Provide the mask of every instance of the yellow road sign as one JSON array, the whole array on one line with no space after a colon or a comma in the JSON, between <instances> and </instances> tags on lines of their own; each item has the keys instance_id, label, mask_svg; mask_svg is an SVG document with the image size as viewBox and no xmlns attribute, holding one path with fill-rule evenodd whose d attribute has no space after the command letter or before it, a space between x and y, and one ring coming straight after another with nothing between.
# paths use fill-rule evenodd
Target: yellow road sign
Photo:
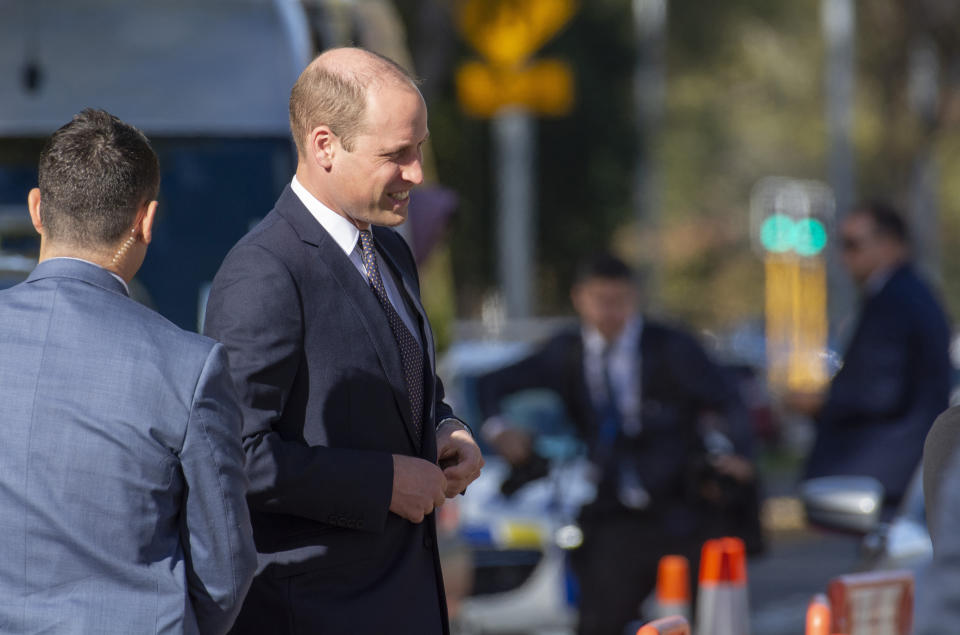
<instances>
[{"instance_id":1,"label":"yellow road sign","mask_svg":"<svg viewBox=\"0 0 960 635\"><path fill-rule=\"evenodd\" d=\"M559 31L575 12L576 4L573 0L464 0L461 5L458 22L465 39L492 64L503 67L516 66L524 61Z\"/></svg>"},{"instance_id":2,"label":"yellow road sign","mask_svg":"<svg viewBox=\"0 0 960 635\"><path fill-rule=\"evenodd\" d=\"M501 109L508 106L520 106L536 114L548 116L562 116L569 112L573 104L574 85L572 72L568 65L556 60L539 60L523 68L509 69L498 68L478 62L466 62L457 70L456 81L458 100L467 114L478 117L492 117Z\"/></svg>"}]
</instances>

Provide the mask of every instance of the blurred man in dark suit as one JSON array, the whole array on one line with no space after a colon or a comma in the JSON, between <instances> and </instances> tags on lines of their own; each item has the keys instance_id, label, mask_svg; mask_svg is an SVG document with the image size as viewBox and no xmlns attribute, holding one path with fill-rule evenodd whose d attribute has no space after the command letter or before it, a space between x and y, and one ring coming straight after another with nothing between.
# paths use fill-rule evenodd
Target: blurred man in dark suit
<instances>
[{"instance_id":1,"label":"blurred man in dark suit","mask_svg":"<svg viewBox=\"0 0 960 635\"><path fill-rule=\"evenodd\" d=\"M787 405L816 417L817 437L806 466L806 477L840 474L873 476L885 487L887 506L895 505L901 498L921 459L924 440L936 417L947 408L950 388L949 325L943 310L931 290L909 263L909 238L904 220L894 209L880 202L858 206L842 223L840 238L844 264L863 294L860 314L840 368L825 395L791 395Z\"/></svg>"},{"instance_id":2,"label":"blurred man in dark suit","mask_svg":"<svg viewBox=\"0 0 960 635\"><path fill-rule=\"evenodd\" d=\"M41 238L40 262L25 282L0 293L0 633L224 634L231 626L252 578L256 562L249 516L244 498L247 486L240 437L240 414L223 347L208 338L182 330L130 298L127 286L141 265L152 237L160 174L156 155L141 132L106 112L87 109L54 133L40 157L39 187L28 194L30 217Z\"/></svg>"},{"instance_id":3,"label":"blurred man in dark suit","mask_svg":"<svg viewBox=\"0 0 960 635\"><path fill-rule=\"evenodd\" d=\"M537 352L515 364L478 378L477 391L484 418L482 434L521 473L536 461L531 433L501 415L501 401L512 393L531 388L549 388L561 398L579 437L586 443L597 483L597 497L582 510L579 519L585 543L571 555L581 590L579 634L620 634L626 624L639 617L639 604L655 586L658 558L669 553L682 553L695 561L706 530L701 476L707 456L702 425L711 417L723 427L738 415L739 399L729 380L693 337L681 330L655 322L639 313L639 297L631 271L622 261L603 253L581 264L570 296L582 324L551 337ZM711 473L737 483L753 482L753 465L736 453L728 436L743 437L741 429L728 429L727 447L711 456Z\"/></svg>"}]
</instances>

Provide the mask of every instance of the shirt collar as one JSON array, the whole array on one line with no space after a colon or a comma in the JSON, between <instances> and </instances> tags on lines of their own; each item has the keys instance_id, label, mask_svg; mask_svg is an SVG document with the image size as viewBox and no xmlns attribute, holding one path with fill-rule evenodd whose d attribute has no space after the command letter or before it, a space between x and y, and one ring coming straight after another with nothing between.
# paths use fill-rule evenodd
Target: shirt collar
<instances>
[{"instance_id":1,"label":"shirt collar","mask_svg":"<svg viewBox=\"0 0 960 635\"><path fill-rule=\"evenodd\" d=\"M864 293L868 296L873 296L880 292L892 276L896 269L896 267L878 269L869 276L864 284L863 289Z\"/></svg>"},{"instance_id":2,"label":"shirt collar","mask_svg":"<svg viewBox=\"0 0 960 635\"><path fill-rule=\"evenodd\" d=\"M642 330L642 316L637 315L628 322L621 333L611 342L607 342L597 329L591 326L584 324L582 328L582 335L585 348L592 354L602 354L609 347L611 352L621 352L635 350L637 340Z\"/></svg>"},{"instance_id":3,"label":"shirt collar","mask_svg":"<svg viewBox=\"0 0 960 635\"><path fill-rule=\"evenodd\" d=\"M359 239L359 230L349 220L330 209L311 194L299 181L295 175L291 183L292 190L311 214L320 224L348 256L353 252Z\"/></svg>"},{"instance_id":4,"label":"shirt collar","mask_svg":"<svg viewBox=\"0 0 960 635\"><path fill-rule=\"evenodd\" d=\"M66 256L59 256L52 258L47 259L49 260L59 260L57 259L80 261L100 268L106 271L121 283L126 291L128 296L130 295L129 287L126 281L121 276L98 264L81 258Z\"/></svg>"}]
</instances>

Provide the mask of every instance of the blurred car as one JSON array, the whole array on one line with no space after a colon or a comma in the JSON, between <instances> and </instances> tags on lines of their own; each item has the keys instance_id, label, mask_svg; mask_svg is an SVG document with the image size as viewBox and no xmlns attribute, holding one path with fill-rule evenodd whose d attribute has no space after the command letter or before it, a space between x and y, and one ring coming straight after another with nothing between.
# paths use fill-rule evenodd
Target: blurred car
<instances>
[{"instance_id":1,"label":"blurred car","mask_svg":"<svg viewBox=\"0 0 960 635\"><path fill-rule=\"evenodd\" d=\"M801 485L800 495L809 521L816 526L832 530L862 534L857 571L905 569L917 572L932 560L933 551L925 514L921 472L918 468L899 506L887 518L883 508L883 486L873 478L854 476L830 476L811 479Z\"/></svg>"},{"instance_id":2,"label":"blurred car","mask_svg":"<svg viewBox=\"0 0 960 635\"><path fill-rule=\"evenodd\" d=\"M574 521L580 505L593 497L582 446L574 435L559 398L548 391L536 390L516 394L505 402L505 414L517 424L537 429L535 450L549 462L543 475L519 486L507 497L500 489L511 476L511 467L479 438L487 462L481 475L457 501L458 520L457 535L468 547L473 561L473 585L469 596L462 601L452 629L462 635L524 633L534 635L571 633L576 623L577 588L567 562L567 552L582 543L582 535ZM473 340L456 343L447 353L439 366L453 409L479 429L480 417L474 394L476 376L518 360L532 349L530 342Z\"/></svg>"},{"instance_id":3,"label":"blurred car","mask_svg":"<svg viewBox=\"0 0 960 635\"><path fill-rule=\"evenodd\" d=\"M484 472L460 503L459 534L470 548L474 567L474 584L470 596L464 600L457 626L457 633L474 635L493 633L524 633L541 635L571 632L576 622L577 586L568 565L567 552L582 544L582 534L574 521L578 498L592 497L582 471L586 467L583 461L562 462L552 467L548 477L529 482L507 498L501 492L501 485L510 473L510 466L499 457L491 456L487 460Z\"/></svg>"}]
</instances>

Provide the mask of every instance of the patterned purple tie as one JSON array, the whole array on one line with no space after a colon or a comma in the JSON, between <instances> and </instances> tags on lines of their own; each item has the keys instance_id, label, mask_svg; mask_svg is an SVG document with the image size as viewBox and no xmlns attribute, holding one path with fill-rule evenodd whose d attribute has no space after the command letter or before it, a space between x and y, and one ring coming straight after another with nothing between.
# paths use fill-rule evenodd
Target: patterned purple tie
<instances>
[{"instance_id":1,"label":"patterned purple tie","mask_svg":"<svg viewBox=\"0 0 960 635\"><path fill-rule=\"evenodd\" d=\"M424 364L423 351L389 300L378 269L372 234L369 230L360 230L363 263L366 269L369 283L387 316L389 324L398 345L418 440L422 433L423 393L424 387Z\"/></svg>"}]
</instances>

